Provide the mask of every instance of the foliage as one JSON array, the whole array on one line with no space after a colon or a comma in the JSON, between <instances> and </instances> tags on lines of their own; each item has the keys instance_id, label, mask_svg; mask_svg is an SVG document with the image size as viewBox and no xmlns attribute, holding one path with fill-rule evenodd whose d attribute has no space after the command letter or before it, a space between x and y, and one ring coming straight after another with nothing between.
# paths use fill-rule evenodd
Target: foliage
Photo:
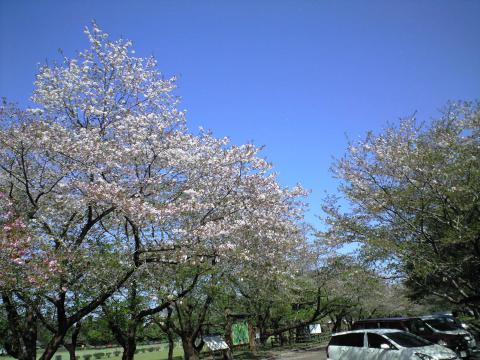
<instances>
[{"instance_id":1,"label":"foliage","mask_svg":"<svg viewBox=\"0 0 480 360\"><path fill-rule=\"evenodd\" d=\"M419 126L414 118L404 120L397 126L391 126L379 135L369 133L364 140L351 144L346 155L334 164L334 173L342 182L340 190L349 202L350 211L342 212L336 199L329 199L324 206L330 228L320 236L337 246L350 243L360 244L360 251L364 258L405 279L415 298L431 294L443 297L454 303L478 308L480 267L480 109L478 104L460 103L448 106L441 118L433 121L429 126Z\"/></svg>"},{"instance_id":2,"label":"foliage","mask_svg":"<svg viewBox=\"0 0 480 360\"><path fill-rule=\"evenodd\" d=\"M122 39L114 41L95 24L85 30L90 47L73 58L64 57L62 62L40 66L32 99L39 107L22 110L6 103L1 109L0 154L0 189L16 217L2 225L1 261L14 269L0 275L1 290L9 292L34 311L35 315L53 335L41 359L50 359L71 328L121 290L130 287L130 282L141 278L141 289L148 292L163 291L165 286L159 280L167 265L186 265L206 262L275 262L277 252L271 248L286 250L295 245L296 238L282 235L296 232L296 223L302 216L304 190L298 186L288 190L279 185L270 165L259 154L260 149L253 145L232 145L227 138L217 138L205 131L195 136L187 131L184 112L178 109L178 99L173 94L175 78L165 79L157 69L155 58L133 57L132 42ZM36 272L33 259L48 265L41 281L28 275ZM12 274L26 280L16 288L6 287L12 283ZM255 232L255 238L244 235ZM270 267L278 272L285 269ZM15 223L15 234L10 230Z\"/></svg>"},{"instance_id":3,"label":"foliage","mask_svg":"<svg viewBox=\"0 0 480 360\"><path fill-rule=\"evenodd\" d=\"M81 334L85 342L89 345L96 346L100 346L114 343L114 338L109 330L107 322L102 316L98 316L86 318L82 323L82 327Z\"/></svg>"},{"instance_id":4,"label":"foliage","mask_svg":"<svg viewBox=\"0 0 480 360\"><path fill-rule=\"evenodd\" d=\"M406 292L402 284L384 279L381 274L374 271L366 264L353 257L345 255L330 255L324 267L324 283L326 293L335 306L329 315L332 320L333 331L340 331L343 325L351 326L356 320L374 317L402 316L419 315L424 308L411 302L406 296Z\"/></svg>"}]
</instances>

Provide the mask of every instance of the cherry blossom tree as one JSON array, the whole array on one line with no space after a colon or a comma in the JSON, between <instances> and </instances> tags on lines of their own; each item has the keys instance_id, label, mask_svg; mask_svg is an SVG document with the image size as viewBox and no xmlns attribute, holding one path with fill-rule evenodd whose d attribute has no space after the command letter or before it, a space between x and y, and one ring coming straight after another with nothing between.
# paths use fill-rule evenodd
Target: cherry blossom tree
<instances>
[{"instance_id":1,"label":"cherry blossom tree","mask_svg":"<svg viewBox=\"0 0 480 360\"><path fill-rule=\"evenodd\" d=\"M342 182L340 189L346 199L350 202L351 210L344 213L336 201L328 201L324 207L328 215L329 231L321 235L334 244L358 243L365 259L383 266L390 265L390 271L406 280L415 297L434 295L442 297L455 304L468 306L478 312L480 267L479 204L480 135L479 106L474 103L455 103L448 105L441 118L433 121L427 126L421 126L413 119L406 119L397 126L391 126L377 136L370 132L364 140L351 144L345 157L338 160L334 167L335 173Z\"/></svg>"},{"instance_id":2,"label":"cherry blossom tree","mask_svg":"<svg viewBox=\"0 0 480 360\"><path fill-rule=\"evenodd\" d=\"M2 223L2 261L12 267L12 272L0 274L0 284L12 283L12 274L25 280L24 285L4 289L12 299L12 313L24 306L53 334L40 359L49 360L64 341L67 332L121 289L129 286L138 272L155 279L155 273L162 272L162 264L180 265L212 258L222 262L235 257L244 261L262 257L274 263L276 247L288 246L290 239L277 237L279 230L294 226L291 221L302 217L301 188L283 189L278 183L270 165L259 154L259 149L253 145L232 145L227 138L217 138L205 132L195 136L187 131L184 112L178 109L178 100L173 94L175 78L167 79L157 71L155 58L134 57L131 42L123 39L114 41L94 24L85 30L90 47L73 58L64 57L62 63L40 66L32 99L39 107L22 110L6 103L1 109L0 154L0 188L16 219ZM43 281L30 276L36 263L44 265ZM254 231L262 236L251 239L243 234ZM35 349L31 349L28 359L35 359Z\"/></svg>"},{"instance_id":3,"label":"cherry blossom tree","mask_svg":"<svg viewBox=\"0 0 480 360\"><path fill-rule=\"evenodd\" d=\"M261 196L257 192L261 183L257 180L255 187L237 187L233 191L242 191L241 199L234 200L242 206L229 202L228 215L220 215L221 208L216 209L215 221L222 222L224 217L232 223L238 222L238 226L219 232L220 238L209 232L209 239L197 245L197 255L190 253L186 256L186 246L182 253L189 259L180 266L176 266L170 276L166 276L164 266L163 273L152 278L142 276L137 280L131 282L124 292L126 301L118 302L116 297L109 300L103 307L111 328L124 349L124 359L130 359L134 354L136 343L136 332L147 316L152 316L170 308L174 315L169 322L168 331L175 332L181 339L187 359L198 359L200 347L196 345L204 333L205 323L209 321L211 313L225 287L225 283L222 279L239 275L247 266L251 269L262 270L263 276L282 274L290 276L294 269L285 265L285 258L293 258L294 251L305 245L303 238L294 238L293 234L299 233L295 221L301 217L301 210L297 195L301 190L289 191L279 188L270 177L264 183L269 186L274 185L278 193L262 189L268 191L269 197ZM199 215L192 211L184 220L183 228L178 228L187 239L193 234L198 242L199 236L197 230L199 223L194 219ZM155 271L156 264L150 264L141 271ZM214 175L214 171L207 171L202 179L208 182L208 177ZM155 297L156 301L148 300L148 293ZM255 190L254 194L246 196L251 190ZM221 176L225 177L225 172L221 171ZM205 190L203 194L212 196ZM159 282L159 277L167 279ZM201 213L203 222L205 214ZM195 197L200 192L195 191ZM264 199L259 202L256 198Z\"/></svg>"},{"instance_id":4,"label":"cherry blossom tree","mask_svg":"<svg viewBox=\"0 0 480 360\"><path fill-rule=\"evenodd\" d=\"M30 359L35 356L36 343L38 334L37 327L37 316L31 307L21 303L15 295L15 291L32 289L46 283L50 278L49 273L57 270L57 261L47 254L41 241L31 236L28 231L26 222L15 210L15 206L6 193L0 191L0 267L2 271L0 278L1 312L5 319L5 326L1 326L0 333L0 344L10 354L20 359Z\"/></svg>"}]
</instances>

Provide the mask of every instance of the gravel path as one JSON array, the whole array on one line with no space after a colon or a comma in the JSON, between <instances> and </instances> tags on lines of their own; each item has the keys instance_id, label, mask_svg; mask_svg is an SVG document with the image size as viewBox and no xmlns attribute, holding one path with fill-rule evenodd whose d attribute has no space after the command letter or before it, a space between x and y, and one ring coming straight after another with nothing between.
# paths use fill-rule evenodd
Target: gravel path
<instances>
[{"instance_id":1,"label":"gravel path","mask_svg":"<svg viewBox=\"0 0 480 360\"><path fill-rule=\"evenodd\" d=\"M283 351L277 355L270 359L279 360L326 360L326 353L324 348L315 348L317 349L305 350L289 350Z\"/></svg>"}]
</instances>

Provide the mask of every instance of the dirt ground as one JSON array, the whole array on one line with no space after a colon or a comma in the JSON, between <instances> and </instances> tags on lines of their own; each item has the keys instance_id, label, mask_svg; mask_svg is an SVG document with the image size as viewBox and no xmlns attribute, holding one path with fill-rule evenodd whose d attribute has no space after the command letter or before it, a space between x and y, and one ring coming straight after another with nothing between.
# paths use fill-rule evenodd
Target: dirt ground
<instances>
[{"instance_id":1,"label":"dirt ground","mask_svg":"<svg viewBox=\"0 0 480 360\"><path fill-rule=\"evenodd\" d=\"M316 349L302 350L286 350L279 353L273 357L268 359L281 360L326 360L326 353L324 348L314 348Z\"/></svg>"}]
</instances>

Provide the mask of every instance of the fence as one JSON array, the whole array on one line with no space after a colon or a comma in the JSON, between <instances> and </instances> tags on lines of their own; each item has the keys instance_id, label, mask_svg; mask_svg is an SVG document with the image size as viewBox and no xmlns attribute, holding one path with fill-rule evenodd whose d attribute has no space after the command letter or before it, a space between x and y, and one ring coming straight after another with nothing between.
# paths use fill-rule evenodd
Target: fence
<instances>
[{"instance_id":1,"label":"fence","mask_svg":"<svg viewBox=\"0 0 480 360\"><path fill-rule=\"evenodd\" d=\"M300 344L311 345L315 344L322 345L326 345L331 337L331 332L324 332L326 333L314 334L305 333L301 334L297 334L294 338L287 339L282 342L279 336L276 336L271 339L271 346L274 347L280 346L288 344L289 345Z\"/></svg>"}]
</instances>

